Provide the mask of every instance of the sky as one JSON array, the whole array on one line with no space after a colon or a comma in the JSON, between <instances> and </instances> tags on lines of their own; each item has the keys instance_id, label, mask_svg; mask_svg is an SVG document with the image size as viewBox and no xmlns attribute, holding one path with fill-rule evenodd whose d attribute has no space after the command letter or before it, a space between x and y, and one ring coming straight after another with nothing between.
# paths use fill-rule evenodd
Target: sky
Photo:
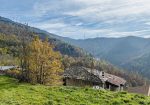
<instances>
[{"instance_id":1,"label":"sky","mask_svg":"<svg viewBox=\"0 0 150 105\"><path fill-rule=\"evenodd\" d=\"M101 37L118 37L133 36L146 37L150 37L150 0L0 0L0 16L8 18L21 23L27 23L31 26L36 27L61 36L68 37L76 39L90 38Z\"/></svg>"}]
</instances>

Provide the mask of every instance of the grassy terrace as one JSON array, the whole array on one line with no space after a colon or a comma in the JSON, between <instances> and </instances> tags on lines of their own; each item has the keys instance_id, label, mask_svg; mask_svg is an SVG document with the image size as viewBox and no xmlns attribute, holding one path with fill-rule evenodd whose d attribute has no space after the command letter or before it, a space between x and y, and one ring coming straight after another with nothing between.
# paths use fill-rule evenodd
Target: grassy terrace
<instances>
[{"instance_id":1,"label":"grassy terrace","mask_svg":"<svg viewBox=\"0 0 150 105\"><path fill-rule=\"evenodd\" d=\"M114 92L98 90L95 90L88 88L65 87L51 87L39 85L32 85L24 83L17 83L19 82L15 79L8 77L4 76L0 76L0 105L150 105L150 98L148 97L141 96L139 95L129 94L125 92L118 92L120 93Z\"/></svg>"}]
</instances>

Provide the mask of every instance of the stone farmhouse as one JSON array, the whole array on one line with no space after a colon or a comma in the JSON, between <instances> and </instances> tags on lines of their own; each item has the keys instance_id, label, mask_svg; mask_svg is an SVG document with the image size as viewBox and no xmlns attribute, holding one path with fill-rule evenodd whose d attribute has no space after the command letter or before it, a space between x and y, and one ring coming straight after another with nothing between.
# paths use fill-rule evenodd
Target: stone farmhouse
<instances>
[{"instance_id":1,"label":"stone farmhouse","mask_svg":"<svg viewBox=\"0 0 150 105\"><path fill-rule=\"evenodd\" d=\"M63 75L64 79L63 79L65 87L66 86L79 86L84 87L88 86L90 87L94 87L96 86L101 88L106 89L113 91L122 91L125 86L126 82L127 81L123 79L123 78L110 74L100 71L93 69L92 70L88 68L82 67L73 67L69 68L65 70Z\"/></svg>"}]
</instances>

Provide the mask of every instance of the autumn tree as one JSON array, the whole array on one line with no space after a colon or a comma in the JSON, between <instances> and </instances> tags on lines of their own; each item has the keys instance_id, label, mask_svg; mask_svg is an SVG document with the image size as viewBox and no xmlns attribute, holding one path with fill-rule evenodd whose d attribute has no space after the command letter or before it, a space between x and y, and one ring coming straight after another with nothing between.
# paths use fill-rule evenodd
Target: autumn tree
<instances>
[{"instance_id":1,"label":"autumn tree","mask_svg":"<svg viewBox=\"0 0 150 105\"><path fill-rule=\"evenodd\" d=\"M33 84L38 83L48 85L57 85L61 84L61 76L63 71L62 66L61 59L61 55L60 53L53 50L53 45L50 45L48 42L48 40L46 40L43 42L37 37L35 37L31 43L27 44L27 45L24 51L27 53L24 53L22 58L23 66L24 64L22 71L23 69L23 75L27 81L33 83Z\"/></svg>"}]
</instances>

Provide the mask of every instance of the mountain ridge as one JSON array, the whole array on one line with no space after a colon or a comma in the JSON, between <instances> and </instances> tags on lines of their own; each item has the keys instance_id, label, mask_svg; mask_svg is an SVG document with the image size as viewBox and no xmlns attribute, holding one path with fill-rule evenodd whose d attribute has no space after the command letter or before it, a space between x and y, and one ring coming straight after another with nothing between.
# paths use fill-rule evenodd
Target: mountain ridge
<instances>
[{"instance_id":1,"label":"mountain ridge","mask_svg":"<svg viewBox=\"0 0 150 105\"><path fill-rule=\"evenodd\" d=\"M15 39L17 40L19 39L23 39L19 37L22 37L30 41L33 39L34 35L38 35L42 40L46 38L48 38L50 43L52 43L54 46L54 50L59 51L63 56L63 61L65 60L67 61L63 62L65 66L70 65L82 65L87 66L93 68L93 66L98 69L101 70L109 72L111 74L115 75L120 76L127 79L130 85L134 86L143 85L141 84L145 83L145 79L140 76L141 75L126 72L114 66L107 62L103 62L103 60L98 61L98 60L93 59L92 55L88 52L83 50L81 47L77 47L76 45L70 44L66 41L60 39L64 39L68 40L71 38L66 38L60 37L54 34L49 33L33 27L31 28L30 26L21 24L19 23L3 21L2 22L2 18L0 21L0 35L3 37L0 37L0 53L6 53L5 50L6 48L9 52L5 55L0 55L1 60L3 57L3 61L5 61L5 63L3 62L1 63L6 65L6 60L9 60L9 65L17 61L17 58L14 62L14 60L19 54L19 48L21 47L19 43L15 43L17 42L14 40L8 40L11 38L13 39L15 35ZM94 66L92 62L96 63L94 64ZM16 45L18 46L16 49ZM9 55L8 57L7 55L8 53ZM20 41L21 42L23 40L20 40ZM105 48L105 47L106 46L102 47ZM4 39L6 38L7 40ZM134 80L136 81L131 81ZM14 52L15 50L15 54ZM10 61L11 59L11 63ZM5 44L6 43L8 44ZM133 76L134 75L136 76Z\"/></svg>"},{"instance_id":2,"label":"mountain ridge","mask_svg":"<svg viewBox=\"0 0 150 105\"><path fill-rule=\"evenodd\" d=\"M103 37L97 38L81 39L77 39L77 40L65 37L62 37L48 32L43 30L19 23L6 18L0 17L0 32L9 34L9 32L12 34L17 34L19 33L15 32L17 30L16 26L20 29L24 27L28 29L32 32L39 35L42 38L46 37L47 35L50 39L50 41L56 44L56 50L62 51L60 52L63 54L67 54L70 56L82 56L86 55L86 52L90 53L96 58L105 60L113 64L114 65L130 71L134 68L132 67L136 68L135 66L137 62L134 61L141 61L136 59L142 59L143 62L146 62L148 60L143 56L148 55L149 55L150 51L150 38L145 38L133 36L114 38ZM133 70L143 74L144 72L139 72L144 70L137 70ZM142 65L139 68L148 68ZM147 60L145 61L144 61L142 57L143 57ZM131 66L126 66L126 65L130 65ZM144 69L145 72L147 71ZM4 27L1 26L5 25L4 26ZM83 51L84 49L85 51L85 52ZM6 31L5 29L6 27Z\"/></svg>"},{"instance_id":3,"label":"mountain ridge","mask_svg":"<svg viewBox=\"0 0 150 105\"><path fill-rule=\"evenodd\" d=\"M58 35L53 34L43 30L37 28L31 27L26 24L25 25L17 22L15 22L11 20L6 18L0 17L0 33L7 34L5 35L10 35L15 34L13 35L21 36L18 34L23 34L25 30L31 35L32 34L38 35L41 39L45 39L47 36L49 39L56 47L55 49L60 51L61 53L71 56L85 56L87 53L83 51L84 50L80 48L73 45L71 45L65 42L60 40Z\"/></svg>"},{"instance_id":4,"label":"mountain ridge","mask_svg":"<svg viewBox=\"0 0 150 105\"><path fill-rule=\"evenodd\" d=\"M116 66L121 67L121 68L129 70L129 71L133 69L132 67L136 63L136 59L141 59L144 61L142 62L147 62L146 57L145 59L146 61L143 60L143 57L147 55L150 55L150 38L146 38L134 36L126 36L128 37L110 38L103 37L99 38L95 38L83 39L77 40L71 39L63 40L65 41L73 45L74 45L78 46L82 48L88 52L89 52L97 58L99 59L103 59L115 65ZM145 69L142 73L145 77L146 72L149 71L150 71L150 69L146 70ZM130 67L126 67L125 65L129 65L130 62L132 64L132 61L134 63L131 65L131 69ZM137 72L143 71L143 70L144 69L138 69ZM141 65L142 66L138 68L145 68L145 67ZM137 60L138 63L139 60ZM149 78L150 78L150 77L146 76ZM133 70L135 71L137 70Z\"/></svg>"}]
</instances>

